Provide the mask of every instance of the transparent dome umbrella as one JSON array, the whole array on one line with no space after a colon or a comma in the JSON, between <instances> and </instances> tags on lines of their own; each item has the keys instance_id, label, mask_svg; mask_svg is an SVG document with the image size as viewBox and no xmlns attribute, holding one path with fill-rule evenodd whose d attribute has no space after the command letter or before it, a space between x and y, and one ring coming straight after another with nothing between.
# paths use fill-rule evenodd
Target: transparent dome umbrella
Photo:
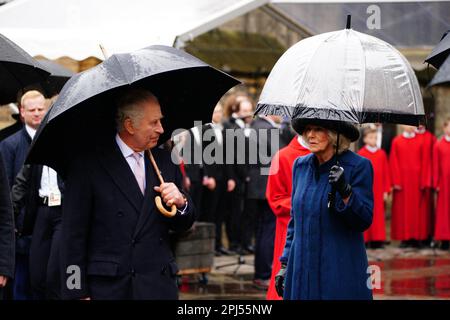
<instances>
[{"instance_id":1,"label":"transparent dome umbrella","mask_svg":"<svg viewBox=\"0 0 450 320\"><path fill-rule=\"evenodd\" d=\"M349 29L326 33L307 38L299 42L286 51L274 66L266 82L260 97L255 114L288 116L292 119L315 119L350 122L355 124L368 123L398 123L417 125L425 121L424 108L419 84L412 68L404 56L391 45L375 37Z\"/></svg>"}]
</instances>

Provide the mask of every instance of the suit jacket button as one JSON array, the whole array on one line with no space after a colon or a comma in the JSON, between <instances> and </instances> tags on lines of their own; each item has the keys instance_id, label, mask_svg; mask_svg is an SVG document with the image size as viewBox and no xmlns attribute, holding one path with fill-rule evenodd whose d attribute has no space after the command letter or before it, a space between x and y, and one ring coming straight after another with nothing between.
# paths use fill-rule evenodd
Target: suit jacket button
<instances>
[{"instance_id":1,"label":"suit jacket button","mask_svg":"<svg viewBox=\"0 0 450 320\"><path fill-rule=\"evenodd\" d=\"M136 240L134 239L132 239L131 243L133 247L135 246L136 242Z\"/></svg>"},{"instance_id":2,"label":"suit jacket button","mask_svg":"<svg viewBox=\"0 0 450 320\"><path fill-rule=\"evenodd\" d=\"M159 243L162 244L163 243L163 239L161 236L159 239Z\"/></svg>"},{"instance_id":3,"label":"suit jacket button","mask_svg":"<svg viewBox=\"0 0 450 320\"><path fill-rule=\"evenodd\" d=\"M117 214L117 216L122 217L124 215L122 211L119 211Z\"/></svg>"},{"instance_id":4,"label":"suit jacket button","mask_svg":"<svg viewBox=\"0 0 450 320\"><path fill-rule=\"evenodd\" d=\"M133 278L134 277L135 277L136 274L134 269L131 269L131 272L130 272Z\"/></svg>"}]
</instances>

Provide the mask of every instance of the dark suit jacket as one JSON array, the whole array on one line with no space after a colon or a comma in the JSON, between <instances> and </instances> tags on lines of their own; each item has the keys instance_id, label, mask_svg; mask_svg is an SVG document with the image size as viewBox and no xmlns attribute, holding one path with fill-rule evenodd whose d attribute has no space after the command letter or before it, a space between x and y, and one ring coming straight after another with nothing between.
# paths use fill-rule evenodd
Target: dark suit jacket
<instances>
[{"instance_id":1,"label":"dark suit jacket","mask_svg":"<svg viewBox=\"0 0 450 320\"><path fill-rule=\"evenodd\" d=\"M18 119L15 123L1 130L0 131L0 142L5 139L19 131L23 128L23 123L19 120Z\"/></svg>"},{"instance_id":2,"label":"dark suit jacket","mask_svg":"<svg viewBox=\"0 0 450 320\"><path fill-rule=\"evenodd\" d=\"M132 172L114 140L110 146L102 147L95 151L81 156L72 163L65 184L65 199L63 203L63 211L61 241L61 253L63 282L62 296L66 299L76 299L88 296L94 299L178 299L178 291L176 280L177 267L169 243L169 230L182 231L189 229L194 221L194 208L188 196L188 211L182 216L178 214L172 218L165 217L155 207L154 199L156 194L152 187L160 184L148 159L146 159L146 194L142 195ZM181 191L182 178L179 167L172 163L169 152L154 148L152 152L165 180L174 182ZM65 285L71 274L67 272L69 266L79 266L81 273L81 288L70 289Z\"/></svg>"},{"instance_id":3,"label":"dark suit jacket","mask_svg":"<svg viewBox=\"0 0 450 320\"><path fill-rule=\"evenodd\" d=\"M4 167L3 159L0 153L0 275L1 275L13 278L14 274L15 250L15 246L14 223L11 203L9 187Z\"/></svg>"},{"instance_id":4,"label":"dark suit jacket","mask_svg":"<svg viewBox=\"0 0 450 320\"><path fill-rule=\"evenodd\" d=\"M27 165L29 164L23 166L17 175L11 193L14 212L15 216L17 217L24 207L25 210L23 220L19 232L23 235L31 235L33 231L35 221L38 208L40 204L39 190L41 186L41 182L43 166L41 165ZM58 174L58 187L63 198L64 195L64 183Z\"/></svg>"},{"instance_id":5,"label":"dark suit jacket","mask_svg":"<svg viewBox=\"0 0 450 320\"><path fill-rule=\"evenodd\" d=\"M257 153L256 163L251 163L254 161L249 161L247 167L248 181L246 198L262 200L266 199L265 195L268 177L268 171L272 161L267 162L267 158L273 156L278 149L271 154L271 148L276 146L271 146L271 139L272 129L275 129L270 122L260 117L256 117L250 126L254 130L250 136L250 144L254 146L257 145L258 152ZM267 130L267 135L261 134L263 130ZM253 156L255 156L253 152L249 152ZM266 171L266 173L262 172L262 169ZM254 160L253 158L248 160Z\"/></svg>"},{"instance_id":6,"label":"dark suit jacket","mask_svg":"<svg viewBox=\"0 0 450 320\"><path fill-rule=\"evenodd\" d=\"M4 140L0 144L0 152L3 156L5 163L6 172L10 189L14 185L14 180L18 173L21 169L25 161L31 143L31 139L24 126L21 130L10 136Z\"/></svg>"}]
</instances>

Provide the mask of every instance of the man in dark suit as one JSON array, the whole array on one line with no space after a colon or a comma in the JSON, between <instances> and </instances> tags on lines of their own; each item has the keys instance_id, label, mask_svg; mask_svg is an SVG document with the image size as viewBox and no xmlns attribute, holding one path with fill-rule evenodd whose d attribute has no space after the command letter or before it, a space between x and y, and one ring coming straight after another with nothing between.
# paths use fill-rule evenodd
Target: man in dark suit
<instances>
[{"instance_id":1,"label":"man in dark suit","mask_svg":"<svg viewBox=\"0 0 450 320\"><path fill-rule=\"evenodd\" d=\"M14 229L14 225L12 209L8 183L2 157L0 153L0 300L3 300L3 289L6 285L9 279L13 278L14 274L14 260L15 252Z\"/></svg>"},{"instance_id":2,"label":"man in dark suit","mask_svg":"<svg viewBox=\"0 0 450 320\"><path fill-rule=\"evenodd\" d=\"M30 280L33 298L37 300L48 299L60 299L59 249L62 200L64 192L64 183L54 170L46 166L38 165L24 165L22 169L17 176L11 193L15 216L24 209L24 217L22 227L19 231L22 236L32 235L31 239L30 258Z\"/></svg>"},{"instance_id":3,"label":"man in dark suit","mask_svg":"<svg viewBox=\"0 0 450 320\"><path fill-rule=\"evenodd\" d=\"M120 98L116 116L117 134L107 143L81 155L72 161L65 184L61 238L62 282L62 294L64 299L178 299L176 276L178 270L169 242L169 230L184 231L190 228L195 218L192 202L181 191L182 177L179 167L171 161L170 152L156 148L160 136L163 132L161 108L156 97L149 92L141 89L131 89ZM162 215L155 206L154 197L160 193L165 205L175 205L178 209L176 215L170 218ZM166 181L174 181L161 184L144 151L150 149Z\"/></svg>"},{"instance_id":4,"label":"man in dark suit","mask_svg":"<svg viewBox=\"0 0 450 320\"><path fill-rule=\"evenodd\" d=\"M275 216L271 210L265 194L270 166L272 157L279 148L279 134L274 134L278 126L275 121L277 116L258 116L253 121L251 127L253 129L249 139L251 147L257 147L257 152L250 152L250 157L247 170L248 174L248 180L245 210L243 220L243 229L249 231L255 224L255 267L254 284L259 288L265 290L268 288L269 280L271 276L276 222ZM256 155L256 159L251 157Z\"/></svg>"},{"instance_id":5,"label":"man in dark suit","mask_svg":"<svg viewBox=\"0 0 450 320\"><path fill-rule=\"evenodd\" d=\"M4 140L0 144L0 152L3 156L9 185L12 188L15 178L21 169L23 165L32 140L47 110L45 97L38 91L32 90L27 92L22 96L20 112L25 124L22 129ZM26 300L31 299L31 293L29 279L29 253L31 237L27 236L22 237L18 236L16 240L16 268L15 277L13 285L13 297L17 300ZM22 211L15 219L16 229L21 230L24 216Z\"/></svg>"}]
</instances>

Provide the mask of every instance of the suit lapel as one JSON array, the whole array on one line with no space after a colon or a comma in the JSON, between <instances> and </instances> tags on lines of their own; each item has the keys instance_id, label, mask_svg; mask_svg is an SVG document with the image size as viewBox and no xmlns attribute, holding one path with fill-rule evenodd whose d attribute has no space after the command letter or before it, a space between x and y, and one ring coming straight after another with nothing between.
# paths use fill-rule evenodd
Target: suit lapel
<instances>
[{"instance_id":1,"label":"suit lapel","mask_svg":"<svg viewBox=\"0 0 450 320\"><path fill-rule=\"evenodd\" d=\"M150 161L145 154L145 164L146 186L145 193L143 199L142 205L134 234L134 237L136 237L145 224L150 218L151 215L158 214L154 209L155 205L155 197L160 194L157 194L152 187L160 185L154 169Z\"/></svg>"},{"instance_id":2,"label":"suit lapel","mask_svg":"<svg viewBox=\"0 0 450 320\"><path fill-rule=\"evenodd\" d=\"M116 143L113 143L112 147L106 148L101 150L100 161L122 193L123 193L138 213L140 212L143 200L143 196L135 178L127 162L121 153L119 148Z\"/></svg>"}]
</instances>

